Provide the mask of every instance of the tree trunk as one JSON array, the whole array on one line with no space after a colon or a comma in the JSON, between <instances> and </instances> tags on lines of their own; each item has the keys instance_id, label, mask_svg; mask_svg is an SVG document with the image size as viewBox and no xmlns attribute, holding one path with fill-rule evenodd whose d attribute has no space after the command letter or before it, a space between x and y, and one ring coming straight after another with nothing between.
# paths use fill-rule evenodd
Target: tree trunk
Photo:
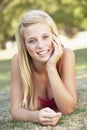
<instances>
[{"instance_id":1,"label":"tree trunk","mask_svg":"<svg viewBox=\"0 0 87 130\"><path fill-rule=\"evenodd\" d=\"M0 47L2 49L6 49L6 42L4 41L2 41Z\"/></svg>"}]
</instances>

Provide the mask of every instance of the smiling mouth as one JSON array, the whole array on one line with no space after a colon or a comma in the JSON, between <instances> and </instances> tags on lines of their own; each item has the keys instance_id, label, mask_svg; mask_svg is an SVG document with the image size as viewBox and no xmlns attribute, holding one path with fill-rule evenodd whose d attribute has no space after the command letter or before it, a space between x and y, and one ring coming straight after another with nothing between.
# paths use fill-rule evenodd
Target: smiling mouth
<instances>
[{"instance_id":1,"label":"smiling mouth","mask_svg":"<svg viewBox=\"0 0 87 130\"><path fill-rule=\"evenodd\" d=\"M47 50L37 52L38 55L42 56L46 55L49 51L49 49Z\"/></svg>"}]
</instances>

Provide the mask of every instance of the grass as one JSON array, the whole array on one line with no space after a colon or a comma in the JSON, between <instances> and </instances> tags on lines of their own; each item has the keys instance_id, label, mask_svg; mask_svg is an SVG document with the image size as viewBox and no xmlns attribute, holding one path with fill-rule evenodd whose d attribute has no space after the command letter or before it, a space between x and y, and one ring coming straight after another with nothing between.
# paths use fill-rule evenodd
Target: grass
<instances>
[{"instance_id":1,"label":"grass","mask_svg":"<svg viewBox=\"0 0 87 130\"><path fill-rule=\"evenodd\" d=\"M77 50L75 51L76 59L76 75L77 85L78 101L76 109L72 114L66 116L62 116L58 123L55 127L49 127L51 126L45 127L44 127L38 124L29 122L17 122L12 119L10 112L10 65L11 61L10 59L6 60L0 60L0 130L87 130L87 48L79 50Z\"/></svg>"}]
</instances>

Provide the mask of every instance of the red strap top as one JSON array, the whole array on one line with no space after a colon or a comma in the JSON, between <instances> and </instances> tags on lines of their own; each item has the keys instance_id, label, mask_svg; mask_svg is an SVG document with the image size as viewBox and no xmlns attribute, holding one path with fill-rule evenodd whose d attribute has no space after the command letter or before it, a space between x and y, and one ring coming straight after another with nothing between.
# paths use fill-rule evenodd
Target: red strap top
<instances>
[{"instance_id":1,"label":"red strap top","mask_svg":"<svg viewBox=\"0 0 87 130\"><path fill-rule=\"evenodd\" d=\"M58 109L56 104L54 98L48 99L41 98L39 95L38 97L41 108L49 107L54 110L57 110Z\"/></svg>"}]
</instances>

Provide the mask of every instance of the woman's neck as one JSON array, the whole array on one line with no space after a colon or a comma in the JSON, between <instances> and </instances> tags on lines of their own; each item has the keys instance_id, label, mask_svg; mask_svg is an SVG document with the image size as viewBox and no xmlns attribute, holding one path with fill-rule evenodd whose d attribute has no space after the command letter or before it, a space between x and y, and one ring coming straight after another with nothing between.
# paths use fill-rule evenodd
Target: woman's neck
<instances>
[{"instance_id":1,"label":"woman's neck","mask_svg":"<svg viewBox=\"0 0 87 130\"><path fill-rule=\"evenodd\" d=\"M38 73L39 74L45 73L46 71L46 63L38 62L34 61L36 62L33 61L33 65L34 71Z\"/></svg>"}]
</instances>

